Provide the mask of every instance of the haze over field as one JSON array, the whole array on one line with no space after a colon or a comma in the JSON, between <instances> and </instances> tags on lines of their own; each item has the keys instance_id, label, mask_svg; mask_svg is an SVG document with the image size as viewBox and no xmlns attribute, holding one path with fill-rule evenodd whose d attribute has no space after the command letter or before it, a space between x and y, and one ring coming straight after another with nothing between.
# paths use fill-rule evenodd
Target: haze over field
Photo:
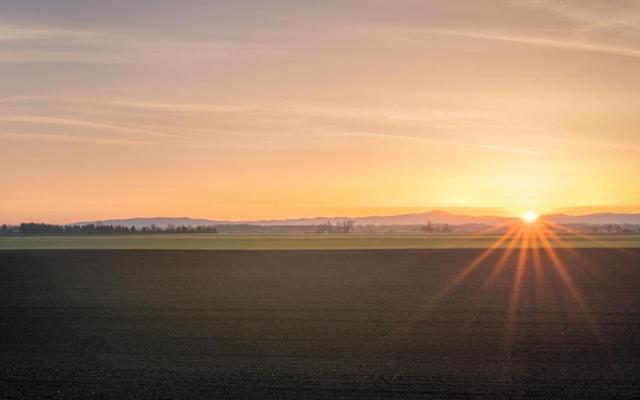
<instances>
[{"instance_id":1,"label":"haze over field","mask_svg":"<svg viewBox=\"0 0 640 400\"><path fill-rule=\"evenodd\" d=\"M392 225L421 225L428 222L437 224L490 226L495 225L506 225L519 220L519 218L491 216L477 216L451 213L437 210L427 212L397 215L383 216L353 217L319 217L275 220L233 221L198 219L183 217L167 217L116 219L76 222L75 225L97 224L108 225L134 226L137 228L154 225L164 228L171 224L177 226L204 226L226 224L231 225L244 224L264 226L301 226L352 221L358 225L375 225L379 226ZM557 214L541 216L545 221L564 224L640 224L640 214L598 213L600 214L573 215Z\"/></svg>"},{"instance_id":2,"label":"haze over field","mask_svg":"<svg viewBox=\"0 0 640 400\"><path fill-rule=\"evenodd\" d=\"M165 215L185 215L210 219L254 221L324 215L364 216L409 214L437 208L461 214L519 216L527 209L547 213L639 212L640 130L640 4L624 0L553 1L549 0L428 1L229 1L60 1L4 0L0 5L0 222L44 221L54 223Z\"/></svg>"}]
</instances>

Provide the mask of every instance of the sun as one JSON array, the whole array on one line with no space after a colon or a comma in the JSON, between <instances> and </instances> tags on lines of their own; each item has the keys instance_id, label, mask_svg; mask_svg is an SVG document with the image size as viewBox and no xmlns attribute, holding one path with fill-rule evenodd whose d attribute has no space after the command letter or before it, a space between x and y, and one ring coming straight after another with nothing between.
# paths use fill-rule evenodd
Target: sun
<instances>
[{"instance_id":1,"label":"sun","mask_svg":"<svg viewBox=\"0 0 640 400\"><path fill-rule=\"evenodd\" d=\"M523 221L528 224L532 224L536 222L538 218L538 214L533 211L529 210L525 212L524 213L522 217Z\"/></svg>"}]
</instances>

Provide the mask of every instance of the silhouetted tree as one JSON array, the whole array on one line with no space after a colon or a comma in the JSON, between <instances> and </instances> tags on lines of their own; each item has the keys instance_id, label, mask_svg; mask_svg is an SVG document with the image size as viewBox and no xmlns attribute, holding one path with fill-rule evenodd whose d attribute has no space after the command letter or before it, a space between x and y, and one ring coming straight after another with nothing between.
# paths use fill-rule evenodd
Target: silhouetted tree
<instances>
[{"instance_id":1,"label":"silhouetted tree","mask_svg":"<svg viewBox=\"0 0 640 400\"><path fill-rule=\"evenodd\" d=\"M346 221L344 221L340 224L339 233L348 233L352 230L354 225L354 221L348 220Z\"/></svg>"},{"instance_id":2,"label":"silhouetted tree","mask_svg":"<svg viewBox=\"0 0 640 400\"><path fill-rule=\"evenodd\" d=\"M422 225L421 228L422 231L426 233L432 233L434 230L433 225L432 225L430 220L428 220L426 225Z\"/></svg>"},{"instance_id":3,"label":"silhouetted tree","mask_svg":"<svg viewBox=\"0 0 640 400\"><path fill-rule=\"evenodd\" d=\"M328 220L326 224L322 224L315 226L316 233L348 233L353 230L354 225L354 221L348 220L346 221L338 222L334 225Z\"/></svg>"}]
</instances>

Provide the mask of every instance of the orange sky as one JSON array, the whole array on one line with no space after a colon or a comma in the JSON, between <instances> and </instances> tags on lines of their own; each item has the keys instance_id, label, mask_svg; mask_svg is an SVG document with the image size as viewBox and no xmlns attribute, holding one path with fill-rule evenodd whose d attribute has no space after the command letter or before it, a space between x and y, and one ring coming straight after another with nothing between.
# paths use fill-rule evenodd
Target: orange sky
<instances>
[{"instance_id":1,"label":"orange sky","mask_svg":"<svg viewBox=\"0 0 640 400\"><path fill-rule=\"evenodd\" d=\"M544 212L640 211L640 113L640 7L633 2L594 0L577 3L550 1L415 1L239 2L101 2L64 1L54 5L22 0L0 4L0 222L40 221L57 222L139 216L187 216L220 219L249 219L331 215L391 214L440 208L476 214L520 215L526 208Z\"/></svg>"}]
</instances>

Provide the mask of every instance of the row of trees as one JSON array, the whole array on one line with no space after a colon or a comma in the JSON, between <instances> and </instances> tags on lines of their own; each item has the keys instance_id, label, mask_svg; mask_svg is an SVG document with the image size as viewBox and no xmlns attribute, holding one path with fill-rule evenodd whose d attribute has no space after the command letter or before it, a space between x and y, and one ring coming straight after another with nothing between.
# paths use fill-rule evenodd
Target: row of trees
<instances>
[{"instance_id":1,"label":"row of trees","mask_svg":"<svg viewBox=\"0 0 640 400\"><path fill-rule=\"evenodd\" d=\"M420 230L425 233L451 233L452 229L450 225L446 223L440 224L432 224L431 221L428 221L427 224L420 226Z\"/></svg>"},{"instance_id":2,"label":"row of trees","mask_svg":"<svg viewBox=\"0 0 640 400\"><path fill-rule=\"evenodd\" d=\"M316 225L316 233L322 234L327 233L339 233L344 234L348 233L352 231L354 227L354 221L348 220L347 221L337 222L336 224L332 224L330 220L326 224Z\"/></svg>"},{"instance_id":3,"label":"row of trees","mask_svg":"<svg viewBox=\"0 0 640 400\"><path fill-rule=\"evenodd\" d=\"M621 233L636 233L640 232L640 226L636 225L631 225L627 224L623 225L617 224L597 224L593 225L589 225L588 230L591 233L600 234L604 233L608 234Z\"/></svg>"},{"instance_id":4,"label":"row of trees","mask_svg":"<svg viewBox=\"0 0 640 400\"><path fill-rule=\"evenodd\" d=\"M218 228L224 233L305 233L314 232L320 234L340 233L344 234L356 231L364 233L391 232L398 231L432 233L451 233L458 230L460 226L454 226L447 224L434 224L429 221L427 224L406 226L399 225L391 226L378 226L372 225L358 226L357 231L353 221L345 221L332 224L329 220L326 224L301 226L281 226L273 227L253 225L221 225L217 228L213 226L178 226L171 224L165 227L154 225L136 228L135 226L93 224L79 225L59 225L39 223L25 223L10 226L3 224L0 228L0 235L19 234L29 235L40 234L67 234L72 235L105 234L171 233L175 234L188 233L218 233ZM587 234L613 234L640 233L640 225L636 224L567 224L566 227Z\"/></svg>"},{"instance_id":5,"label":"row of trees","mask_svg":"<svg viewBox=\"0 0 640 400\"><path fill-rule=\"evenodd\" d=\"M16 227L9 227L5 224L0 228L3 234L13 233L29 235L30 234L67 234L76 235L99 234L123 234L146 233L217 233L215 226L180 226L170 225L166 228L159 227L154 224L148 227L136 228L135 226L111 225L90 224L82 225L61 225L38 223L23 223Z\"/></svg>"}]
</instances>

